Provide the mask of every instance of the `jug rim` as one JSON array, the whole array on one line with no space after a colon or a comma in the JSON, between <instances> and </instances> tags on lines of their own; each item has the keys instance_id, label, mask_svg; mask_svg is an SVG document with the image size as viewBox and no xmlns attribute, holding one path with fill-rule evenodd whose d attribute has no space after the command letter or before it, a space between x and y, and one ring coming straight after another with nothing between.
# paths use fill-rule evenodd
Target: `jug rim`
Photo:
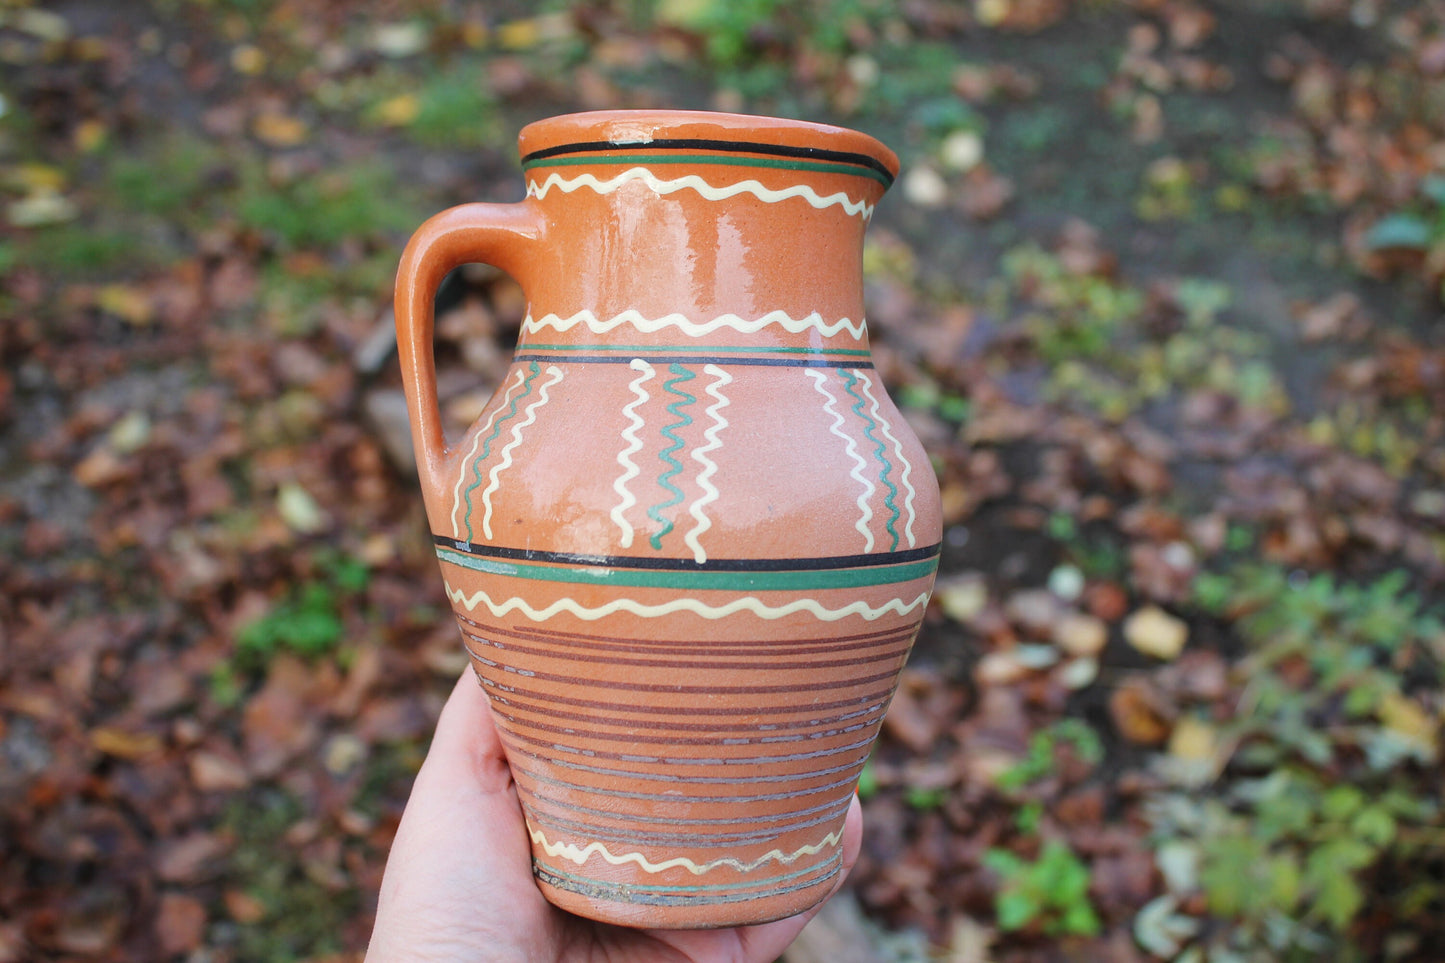
<instances>
[{"instance_id":1,"label":"jug rim","mask_svg":"<svg viewBox=\"0 0 1445 963\"><path fill-rule=\"evenodd\" d=\"M703 149L733 150L753 148L756 152L822 159L845 159L864 164L886 177L885 186L898 176L900 165L896 154L876 138L853 129L816 122L765 116L698 110L644 109L620 109L578 112L550 117L525 125L517 139L523 164L559 154L588 150L602 152L611 147L634 147L671 142Z\"/></svg>"}]
</instances>

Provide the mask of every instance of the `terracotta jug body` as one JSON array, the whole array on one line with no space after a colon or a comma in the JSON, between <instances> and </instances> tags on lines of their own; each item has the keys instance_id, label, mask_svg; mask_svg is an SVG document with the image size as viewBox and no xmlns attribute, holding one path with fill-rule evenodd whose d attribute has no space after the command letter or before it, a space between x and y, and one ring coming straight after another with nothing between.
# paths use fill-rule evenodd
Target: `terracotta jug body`
<instances>
[{"instance_id":1,"label":"terracotta jug body","mask_svg":"<svg viewBox=\"0 0 1445 963\"><path fill-rule=\"evenodd\" d=\"M862 239L875 205L898 171L893 152L865 134L815 124L706 112L618 111L563 116L531 124L520 133L527 198L515 205L464 204L422 225L404 252L395 295L399 347L425 501L446 590L508 754L531 837L536 881L553 904L594 919L639 926L702 927L758 923L803 911L827 895L840 870L843 817L926 607L937 564L941 529L938 489L929 461L873 370L862 306ZM469 261L492 263L518 279L529 303L511 368L476 424L453 445L442 437L432 352L433 293L448 269Z\"/></svg>"}]
</instances>

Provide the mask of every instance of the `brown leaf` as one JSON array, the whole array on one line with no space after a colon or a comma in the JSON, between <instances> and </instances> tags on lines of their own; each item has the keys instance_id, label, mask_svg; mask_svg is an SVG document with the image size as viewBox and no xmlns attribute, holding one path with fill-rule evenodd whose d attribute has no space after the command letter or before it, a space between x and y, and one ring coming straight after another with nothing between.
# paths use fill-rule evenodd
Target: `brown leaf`
<instances>
[{"instance_id":1,"label":"brown leaf","mask_svg":"<svg viewBox=\"0 0 1445 963\"><path fill-rule=\"evenodd\" d=\"M1123 684L1111 694L1109 701L1110 714L1116 727L1125 739L1134 743L1146 745L1161 745L1169 736L1172 726L1171 720L1173 714L1165 698L1153 686L1141 679L1133 679Z\"/></svg>"},{"instance_id":2,"label":"brown leaf","mask_svg":"<svg viewBox=\"0 0 1445 963\"><path fill-rule=\"evenodd\" d=\"M192 897L175 893L166 893L161 896L155 923L156 936L165 955L175 955L189 952L198 948L202 941L206 923L206 909L200 901Z\"/></svg>"},{"instance_id":3,"label":"brown leaf","mask_svg":"<svg viewBox=\"0 0 1445 963\"><path fill-rule=\"evenodd\" d=\"M266 908L264 903L252 896L240 890L228 889L223 895L224 904L228 913L236 922L246 925L257 923L266 916Z\"/></svg>"},{"instance_id":4,"label":"brown leaf","mask_svg":"<svg viewBox=\"0 0 1445 963\"><path fill-rule=\"evenodd\" d=\"M188 761L188 768L192 784L201 792L236 792L250 787L251 781L243 763L231 753L221 753L204 750L199 750L190 754Z\"/></svg>"},{"instance_id":5,"label":"brown leaf","mask_svg":"<svg viewBox=\"0 0 1445 963\"><path fill-rule=\"evenodd\" d=\"M162 881L178 883L192 883L208 877L217 868L215 864L230 848L230 841L222 835L204 832L197 832L179 838L167 840L159 844L154 864L158 876Z\"/></svg>"},{"instance_id":6,"label":"brown leaf","mask_svg":"<svg viewBox=\"0 0 1445 963\"><path fill-rule=\"evenodd\" d=\"M242 730L244 734L246 755L251 769L256 775L265 778L279 773L290 760L315 744L320 734L319 725L310 709L311 678L303 662L293 658L279 658L272 661L265 686L247 703L242 715Z\"/></svg>"}]
</instances>

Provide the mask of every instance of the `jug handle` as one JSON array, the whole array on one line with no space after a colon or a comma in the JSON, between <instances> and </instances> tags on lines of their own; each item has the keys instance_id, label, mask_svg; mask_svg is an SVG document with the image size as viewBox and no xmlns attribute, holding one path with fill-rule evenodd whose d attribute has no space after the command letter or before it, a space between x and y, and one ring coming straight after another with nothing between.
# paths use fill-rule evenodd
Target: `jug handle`
<instances>
[{"instance_id":1,"label":"jug handle","mask_svg":"<svg viewBox=\"0 0 1445 963\"><path fill-rule=\"evenodd\" d=\"M514 204L471 203L452 207L430 218L414 233L403 252L395 285L395 319L399 357L415 449L424 492L431 490L433 478L442 471L451 452L446 445L440 414L433 347L435 291L448 272L462 264L477 262L494 265L517 279L525 291L529 288L527 267L542 236L542 222L535 206L527 201Z\"/></svg>"}]
</instances>

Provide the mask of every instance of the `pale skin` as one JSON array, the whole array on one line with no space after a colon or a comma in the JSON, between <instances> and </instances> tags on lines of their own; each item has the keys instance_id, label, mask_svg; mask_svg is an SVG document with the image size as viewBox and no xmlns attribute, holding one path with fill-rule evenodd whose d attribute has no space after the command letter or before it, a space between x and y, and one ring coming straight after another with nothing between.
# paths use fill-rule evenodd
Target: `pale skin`
<instances>
[{"instance_id":1,"label":"pale skin","mask_svg":"<svg viewBox=\"0 0 1445 963\"><path fill-rule=\"evenodd\" d=\"M439 720L433 743L415 782L388 859L366 963L595 963L766 963L777 958L818 910L763 925L716 930L643 930L593 923L547 904L532 879L530 849L522 811L485 695L468 669L455 686ZM843 840L843 868L834 892L857 859L861 840L861 811L855 797L847 815Z\"/></svg>"}]
</instances>

